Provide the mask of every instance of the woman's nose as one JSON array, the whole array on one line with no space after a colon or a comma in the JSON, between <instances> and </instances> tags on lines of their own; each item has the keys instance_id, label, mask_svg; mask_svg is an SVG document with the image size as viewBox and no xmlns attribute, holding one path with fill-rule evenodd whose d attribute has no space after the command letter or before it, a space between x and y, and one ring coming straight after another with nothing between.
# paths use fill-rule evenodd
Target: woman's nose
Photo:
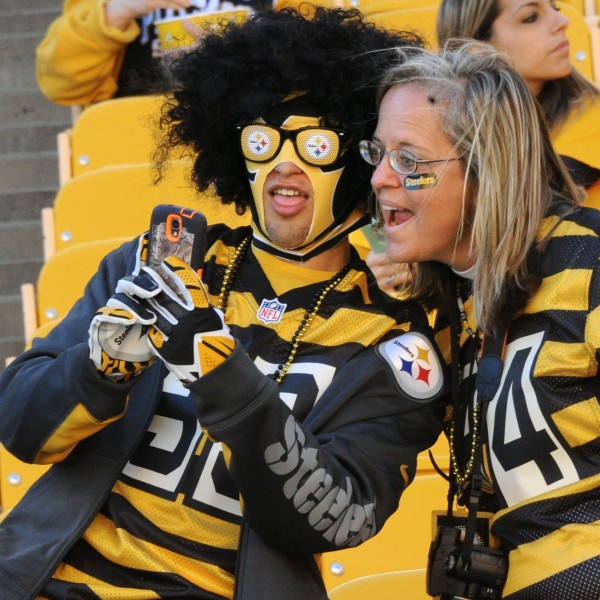
<instances>
[{"instance_id":1,"label":"woman's nose","mask_svg":"<svg viewBox=\"0 0 600 600\"><path fill-rule=\"evenodd\" d=\"M379 164L374 169L371 179L371 185L375 193L377 194L378 190L384 187L401 187L401 177L397 172L393 170L387 156L384 156Z\"/></svg>"}]
</instances>

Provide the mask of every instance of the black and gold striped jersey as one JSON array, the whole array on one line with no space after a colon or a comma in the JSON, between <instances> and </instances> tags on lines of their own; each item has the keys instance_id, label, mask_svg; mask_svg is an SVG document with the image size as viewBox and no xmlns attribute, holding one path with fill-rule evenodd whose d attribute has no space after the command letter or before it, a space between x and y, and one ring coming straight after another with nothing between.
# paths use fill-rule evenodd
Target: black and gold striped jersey
<instances>
[{"instance_id":1,"label":"black and gold striped jersey","mask_svg":"<svg viewBox=\"0 0 600 600\"><path fill-rule=\"evenodd\" d=\"M77 543L68 552L41 595L52 600L66 597L147 599L152 598L220 599L234 597L236 558L244 501L229 471L230 449L209 434L199 421L189 390L171 374L165 377L159 402L149 427L100 510ZM423 312L416 305L392 301L378 290L373 276L356 255L335 286L323 293L323 285L332 275L327 273L277 293L251 248L232 266L232 258L251 231L247 229L230 231L216 239L208 251L203 277L214 305L222 305L230 331L262 374L271 375L287 362L287 369L279 387L279 396L299 422L304 421L336 380L343 366L360 356L366 349L408 331L416 317L426 322ZM368 398L369 373L354 372L355 396ZM306 328L291 355L294 339L302 322ZM227 384L242 391L246 381L230 380ZM412 464L406 472L414 473Z\"/></svg>"},{"instance_id":2,"label":"black and gold striped jersey","mask_svg":"<svg viewBox=\"0 0 600 600\"><path fill-rule=\"evenodd\" d=\"M492 530L509 553L509 573L502 597L512 600L545 600L549 599L596 600L600 597L600 403L600 211L584 209L560 222L554 217L545 218L539 233L540 238L552 232L541 262L543 277L540 287L530 300L522 314L509 325L501 384L487 411L487 433L484 453L485 489L492 487L499 510L493 519ZM469 396L467 414L461 416L466 426L455 428L455 436L462 434L457 449L465 465L469 453L473 416L474 375L478 366L473 360L475 342L463 327L460 338L463 392ZM471 296L464 304L468 322L475 327ZM439 328L438 341L448 349L449 335L447 328Z\"/></svg>"}]
</instances>

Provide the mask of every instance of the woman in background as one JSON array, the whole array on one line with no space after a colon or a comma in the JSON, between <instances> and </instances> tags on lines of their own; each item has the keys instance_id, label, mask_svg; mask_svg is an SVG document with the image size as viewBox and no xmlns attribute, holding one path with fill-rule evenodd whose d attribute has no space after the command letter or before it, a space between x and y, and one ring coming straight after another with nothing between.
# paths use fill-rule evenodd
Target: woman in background
<instances>
[{"instance_id":1,"label":"woman in background","mask_svg":"<svg viewBox=\"0 0 600 600\"><path fill-rule=\"evenodd\" d=\"M448 38L466 37L490 43L497 49L507 54L516 69L540 103L549 126L556 150L561 155L575 182L585 187L588 193L587 205L600 209L600 90L574 68L569 58L569 43L566 33L570 20L559 11L556 1L538 0L531 2L524 0L442 0L438 14L437 31L440 48Z\"/></svg>"}]
</instances>

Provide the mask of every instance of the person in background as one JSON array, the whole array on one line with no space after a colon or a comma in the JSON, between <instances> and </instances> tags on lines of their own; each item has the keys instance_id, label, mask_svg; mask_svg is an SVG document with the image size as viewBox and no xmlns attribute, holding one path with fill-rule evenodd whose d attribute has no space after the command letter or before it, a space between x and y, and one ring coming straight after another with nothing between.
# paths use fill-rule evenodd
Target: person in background
<instances>
[{"instance_id":1,"label":"person in background","mask_svg":"<svg viewBox=\"0 0 600 600\"><path fill-rule=\"evenodd\" d=\"M153 23L160 19L181 15L190 15L242 6L254 9L269 8L268 0L123 0L65 0L62 14L51 25L36 51L36 76L41 91L49 100L62 105L86 105L115 97L136 95L162 91L161 52Z\"/></svg>"},{"instance_id":2,"label":"person in background","mask_svg":"<svg viewBox=\"0 0 600 600\"><path fill-rule=\"evenodd\" d=\"M452 370L453 412L445 427L450 441L451 475L460 505L473 501L470 485L479 446L483 452L483 491L480 507L495 513L490 526L509 559L508 577L501 597L512 600L597 600L600 596L600 420L600 211L580 206L581 187L576 186L555 150L537 101L507 58L487 44L459 40L436 53L417 49L401 51L399 62L383 78L379 94L379 119L373 136L360 142L361 156L374 167L371 183L381 209L388 256L397 262L413 264L413 279L403 295L436 309L436 336ZM485 410L474 388L479 358L489 339L504 340L502 373L498 390Z\"/></svg>"},{"instance_id":3,"label":"person in background","mask_svg":"<svg viewBox=\"0 0 600 600\"><path fill-rule=\"evenodd\" d=\"M437 33L440 46L449 38L465 37L487 42L508 55L514 65L540 103L549 126L556 149L565 162L575 182L585 187L588 193L587 205L600 209L600 90L574 68L569 58L569 43L566 33L570 20L560 12L555 1L545 0L530 2L523 0L442 0L438 14Z\"/></svg>"},{"instance_id":4,"label":"person in background","mask_svg":"<svg viewBox=\"0 0 600 600\"><path fill-rule=\"evenodd\" d=\"M375 535L398 506L400 495L415 476L417 454L432 445L440 434L446 402L445 372L423 310L417 303L392 301L378 289L374 278L348 241L348 233L365 223L370 171L358 155L357 142L375 128L375 77L395 60L397 48L421 43L414 35L388 32L363 21L360 12L318 9L310 20L292 10L263 12L212 35L173 62L174 92L161 111L166 133L161 162L183 151L191 153L192 177L199 190L213 184L222 201L252 212L252 226L231 229L219 224L208 229L202 276L176 257L167 257L156 270L147 266L145 235L108 254L71 312L43 339L34 339L31 349L15 359L0 378L0 443L24 461L53 464L0 523L0 585L3 600L40 596L52 600L71 597L278 600L326 600L316 554L357 545Z\"/></svg>"}]
</instances>

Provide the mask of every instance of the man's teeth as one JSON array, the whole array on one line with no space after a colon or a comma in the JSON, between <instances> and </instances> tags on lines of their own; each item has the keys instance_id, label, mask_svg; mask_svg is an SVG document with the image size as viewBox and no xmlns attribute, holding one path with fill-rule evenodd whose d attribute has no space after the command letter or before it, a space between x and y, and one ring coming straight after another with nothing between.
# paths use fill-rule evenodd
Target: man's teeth
<instances>
[{"instance_id":1,"label":"man's teeth","mask_svg":"<svg viewBox=\"0 0 600 600\"><path fill-rule=\"evenodd\" d=\"M297 190L283 189L276 189L278 190L274 190L274 194L278 195L291 196L301 196L300 192L296 191Z\"/></svg>"}]
</instances>

